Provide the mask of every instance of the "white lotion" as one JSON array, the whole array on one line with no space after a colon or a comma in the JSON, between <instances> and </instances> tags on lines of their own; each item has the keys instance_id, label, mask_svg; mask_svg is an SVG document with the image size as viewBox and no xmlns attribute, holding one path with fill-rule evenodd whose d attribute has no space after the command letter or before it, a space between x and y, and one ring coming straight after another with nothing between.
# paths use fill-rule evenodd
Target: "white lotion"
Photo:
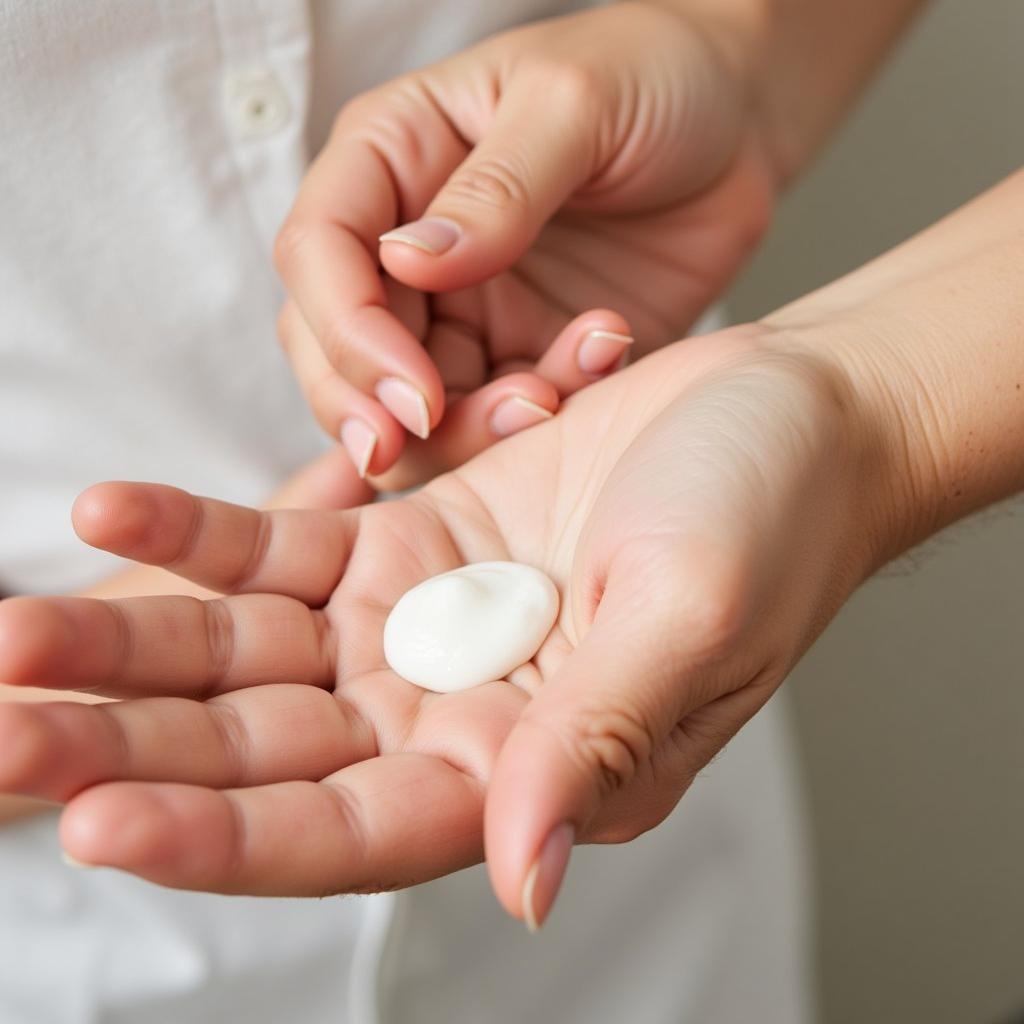
<instances>
[{"instance_id":1,"label":"white lotion","mask_svg":"<svg viewBox=\"0 0 1024 1024\"><path fill-rule=\"evenodd\" d=\"M512 561L475 563L427 579L405 593L394 606L385 624L383 638L385 661L400 677L434 692L452 692L501 679L533 657L549 633L558 615L559 595L554 583L541 571Z\"/></svg>"}]
</instances>

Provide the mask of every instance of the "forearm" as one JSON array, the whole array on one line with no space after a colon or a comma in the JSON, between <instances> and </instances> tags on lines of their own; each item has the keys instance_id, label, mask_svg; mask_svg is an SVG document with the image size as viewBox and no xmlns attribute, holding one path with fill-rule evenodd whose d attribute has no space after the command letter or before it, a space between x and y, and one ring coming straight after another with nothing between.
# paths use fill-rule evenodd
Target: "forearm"
<instances>
[{"instance_id":1,"label":"forearm","mask_svg":"<svg viewBox=\"0 0 1024 1024\"><path fill-rule=\"evenodd\" d=\"M889 558L959 518L1024 489L1024 170L1016 174L923 233L860 270L766 318L781 338L813 349L840 366L878 437L879 455L891 462L891 523L884 531L888 548L880 554Z\"/></svg>"},{"instance_id":2,"label":"forearm","mask_svg":"<svg viewBox=\"0 0 1024 1024\"><path fill-rule=\"evenodd\" d=\"M740 75L749 83L750 101L781 183L789 182L809 162L916 13L924 6L925 0L653 0L661 6L672 8L711 31Z\"/></svg>"}]
</instances>

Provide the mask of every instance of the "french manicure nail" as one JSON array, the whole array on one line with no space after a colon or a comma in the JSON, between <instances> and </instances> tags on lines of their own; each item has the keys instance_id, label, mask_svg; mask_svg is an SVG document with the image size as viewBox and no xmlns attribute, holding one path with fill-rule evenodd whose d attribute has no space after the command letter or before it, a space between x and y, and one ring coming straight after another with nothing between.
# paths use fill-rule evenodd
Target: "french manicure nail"
<instances>
[{"instance_id":1,"label":"french manicure nail","mask_svg":"<svg viewBox=\"0 0 1024 1024\"><path fill-rule=\"evenodd\" d=\"M79 869L87 869L95 866L78 860L70 855L66 851L62 851L61 858L65 864L71 867Z\"/></svg>"},{"instance_id":2,"label":"french manicure nail","mask_svg":"<svg viewBox=\"0 0 1024 1024\"><path fill-rule=\"evenodd\" d=\"M575 837L574 826L569 823L563 823L552 830L542 847L524 882L521 899L523 918L530 933L537 932L548 916L555 901L567 867Z\"/></svg>"},{"instance_id":3,"label":"french manicure nail","mask_svg":"<svg viewBox=\"0 0 1024 1024\"><path fill-rule=\"evenodd\" d=\"M490 425L493 432L502 437L510 435L552 417L552 413L538 404L522 396L513 395L500 402L491 415Z\"/></svg>"},{"instance_id":4,"label":"french manicure nail","mask_svg":"<svg viewBox=\"0 0 1024 1024\"><path fill-rule=\"evenodd\" d=\"M352 461L355 465L360 478L365 478L376 447L378 442L378 435L362 420L354 417L343 420L340 430L340 439Z\"/></svg>"},{"instance_id":5,"label":"french manicure nail","mask_svg":"<svg viewBox=\"0 0 1024 1024\"><path fill-rule=\"evenodd\" d=\"M586 335L578 350L577 361L581 370L588 374L599 374L610 370L621 357L626 347L632 344L634 340L631 336L606 330L593 330Z\"/></svg>"},{"instance_id":6,"label":"french manicure nail","mask_svg":"<svg viewBox=\"0 0 1024 1024\"><path fill-rule=\"evenodd\" d=\"M420 391L407 382L397 378L385 378L378 382L375 389L376 396L394 417L408 430L420 438L426 440L430 432L429 413L425 397Z\"/></svg>"},{"instance_id":7,"label":"french manicure nail","mask_svg":"<svg viewBox=\"0 0 1024 1024\"><path fill-rule=\"evenodd\" d=\"M446 218L432 217L422 219L400 226L385 233L379 237L379 243L396 242L408 245L432 255L440 255L452 248L461 236L461 228L457 223Z\"/></svg>"}]
</instances>

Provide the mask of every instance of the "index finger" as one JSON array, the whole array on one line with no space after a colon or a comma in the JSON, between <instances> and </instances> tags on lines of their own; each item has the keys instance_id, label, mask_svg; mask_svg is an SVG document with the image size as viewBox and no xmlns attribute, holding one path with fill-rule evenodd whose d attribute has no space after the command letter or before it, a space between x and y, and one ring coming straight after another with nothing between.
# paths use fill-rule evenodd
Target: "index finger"
<instances>
[{"instance_id":1,"label":"index finger","mask_svg":"<svg viewBox=\"0 0 1024 1024\"><path fill-rule=\"evenodd\" d=\"M324 605L341 578L358 526L358 512L305 509L258 510L195 495L168 485L109 481L89 488L76 499L72 514L75 530L86 543L137 562L158 566L219 593L263 592L291 596L311 606Z\"/></svg>"},{"instance_id":2,"label":"index finger","mask_svg":"<svg viewBox=\"0 0 1024 1024\"><path fill-rule=\"evenodd\" d=\"M375 395L382 381L397 379L412 387L425 403L429 428L438 424L444 408L444 390L440 375L420 343L389 309L377 257L379 237L401 221L418 215L466 151L447 120L412 87L392 85L358 99L343 110L330 139L308 172L275 246L275 262L290 294L336 370L363 393ZM423 437L424 432L415 409L382 398L382 402L408 430Z\"/></svg>"}]
</instances>

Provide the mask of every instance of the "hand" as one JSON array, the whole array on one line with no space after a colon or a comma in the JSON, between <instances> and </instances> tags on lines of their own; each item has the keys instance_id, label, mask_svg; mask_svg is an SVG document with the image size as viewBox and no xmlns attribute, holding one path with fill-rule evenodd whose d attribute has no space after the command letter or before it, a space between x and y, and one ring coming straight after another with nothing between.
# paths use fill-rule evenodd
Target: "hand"
<instances>
[{"instance_id":1,"label":"hand","mask_svg":"<svg viewBox=\"0 0 1024 1024\"><path fill-rule=\"evenodd\" d=\"M567 396L616 367L635 333L638 355L680 336L728 283L768 223L777 185L739 66L721 28L651 4L621 4L508 32L432 67L402 77L355 99L341 111L331 138L309 172L277 243L276 260L291 296L280 319L280 335L308 399L327 433L346 442L356 463L377 477L402 462L376 483L396 490L459 464L503 434L536 422ZM405 436L431 432L429 443Z\"/></svg>"},{"instance_id":2,"label":"hand","mask_svg":"<svg viewBox=\"0 0 1024 1024\"><path fill-rule=\"evenodd\" d=\"M75 528L90 542L237 596L209 602L177 597L115 601L21 598L0 605L0 677L19 684L87 688L130 700L98 707L60 705L0 707L0 789L66 801L61 839L72 856L86 863L116 866L166 885L228 892L316 894L389 888L425 880L487 857L498 896L512 914L544 920L573 842L624 841L655 825L672 809L698 771L755 711L878 558L880 471L852 415L845 382L822 363L746 328L675 345L573 398L560 417L491 449L408 499L346 512L252 511L153 485L105 484L84 493L75 507ZM381 630L390 606L411 585L463 562L509 558L542 567L564 595L558 623L533 662L504 680L446 696L425 692L395 676L382 661Z\"/></svg>"}]
</instances>

